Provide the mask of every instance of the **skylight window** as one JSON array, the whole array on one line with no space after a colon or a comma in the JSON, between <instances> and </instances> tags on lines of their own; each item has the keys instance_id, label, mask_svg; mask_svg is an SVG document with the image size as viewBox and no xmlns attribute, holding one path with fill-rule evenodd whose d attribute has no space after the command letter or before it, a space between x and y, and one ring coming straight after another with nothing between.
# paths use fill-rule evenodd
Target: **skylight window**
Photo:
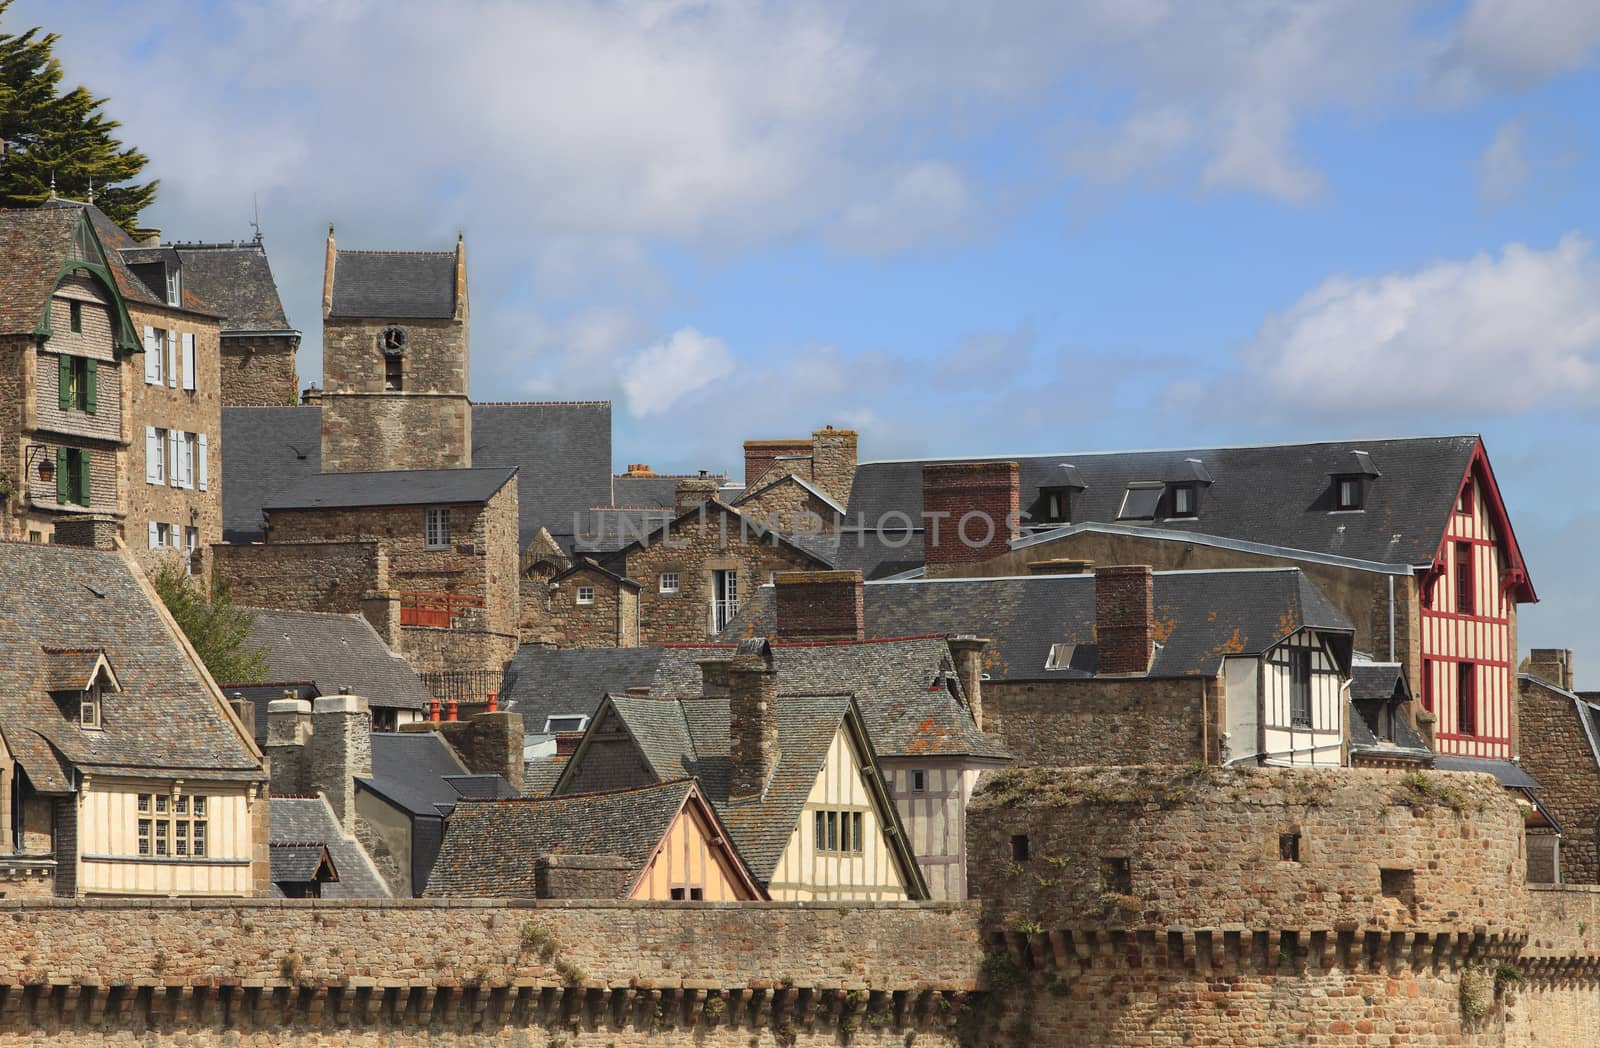
<instances>
[{"instance_id":1,"label":"skylight window","mask_svg":"<svg viewBox=\"0 0 1600 1048\"><path fill-rule=\"evenodd\" d=\"M547 717L545 725L545 734L582 731L587 727L588 715L552 715Z\"/></svg>"},{"instance_id":2,"label":"skylight window","mask_svg":"<svg viewBox=\"0 0 1600 1048\"><path fill-rule=\"evenodd\" d=\"M1044 667L1047 670L1062 670L1069 669L1076 645L1071 643L1053 643L1050 648Z\"/></svg>"},{"instance_id":3,"label":"skylight window","mask_svg":"<svg viewBox=\"0 0 1600 1048\"><path fill-rule=\"evenodd\" d=\"M1135 482L1128 485L1117 519L1122 520L1144 520L1153 519L1165 485L1159 482Z\"/></svg>"}]
</instances>

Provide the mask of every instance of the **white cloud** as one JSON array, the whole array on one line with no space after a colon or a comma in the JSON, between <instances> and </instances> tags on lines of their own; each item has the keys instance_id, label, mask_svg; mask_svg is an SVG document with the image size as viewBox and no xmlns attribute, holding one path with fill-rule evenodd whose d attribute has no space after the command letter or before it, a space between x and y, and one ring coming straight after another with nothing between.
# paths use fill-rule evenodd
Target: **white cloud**
<instances>
[{"instance_id":1,"label":"white cloud","mask_svg":"<svg viewBox=\"0 0 1600 1048\"><path fill-rule=\"evenodd\" d=\"M685 396L733 373L735 366L734 357L721 339L705 335L693 328L682 328L665 340L649 346L626 364L621 383L626 394L629 409L635 416L644 417L665 414Z\"/></svg>"},{"instance_id":2,"label":"white cloud","mask_svg":"<svg viewBox=\"0 0 1600 1048\"><path fill-rule=\"evenodd\" d=\"M830 232L830 239L837 245L862 254L889 254L940 235L956 232L966 217L969 203L967 186L960 172L947 163L926 162L916 164L892 178L879 194L862 197L851 204Z\"/></svg>"},{"instance_id":3,"label":"white cloud","mask_svg":"<svg viewBox=\"0 0 1600 1048\"><path fill-rule=\"evenodd\" d=\"M1581 67L1591 60L1600 41L1600 5L1586 0L1473 0L1457 24L1437 63L1438 84L1449 97L1460 97L1495 88L1527 88L1553 76Z\"/></svg>"},{"instance_id":4,"label":"white cloud","mask_svg":"<svg viewBox=\"0 0 1600 1048\"><path fill-rule=\"evenodd\" d=\"M1507 414L1552 405L1596 402L1600 397L1600 264L1591 241L1573 232L1547 251L1512 243L1497 258L1484 253L1465 261L1443 261L1413 272L1361 278L1331 277L1282 313L1269 318L1243 356L1243 375L1229 384L1236 392L1241 385L1269 412L1275 404L1296 417L1327 417L1444 415L1462 417Z\"/></svg>"},{"instance_id":5,"label":"white cloud","mask_svg":"<svg viewBox=\"0 0 1600 1048\"><path fill-rule=\"evenodd\" d=\"M1502 203L1512 198L1528 180L1529 171L1523 150L1524 131L1520 121L1510 121L1499 128L1490 144L1479 157L1477 171L1480 198L1489 203Z\"/></svg>"}]
</instances>

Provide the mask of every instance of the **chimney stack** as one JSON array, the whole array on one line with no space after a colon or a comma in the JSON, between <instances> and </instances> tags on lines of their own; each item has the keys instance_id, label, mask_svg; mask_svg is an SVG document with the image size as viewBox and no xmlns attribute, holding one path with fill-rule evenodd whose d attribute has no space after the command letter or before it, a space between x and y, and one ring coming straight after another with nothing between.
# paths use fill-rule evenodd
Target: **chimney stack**
<instances>
[{"instance_id":1,"label":"chimney stack","mask_svg":"<svg viewBox=\"0 0 1600 1048\"><path fill-rule=\"evenodd\" d=\"M813 444L809 439L769 439L765 440L749 440L744 442L744 484L749 488L779 457L800 456L812 452Z\"/></svg>"},{"instance_id":2,"label":"chimney stack","mask_svg":"<svg viewBox=\"0 0 1600 1048\"><path fill-rule=\"evenodd\" d=\"M1101 674L1142 674L1148 671L1154 651L1153 575L1149 565L1099 567L1095 571L1096 636L1098 657L1097 672Z\"/></svg>"},{"instance_id":3,"label":"chimney stack","mask_svg":"<svg viewBox=\"0 0 1600 1048\"><path fill-rule=\"evenodd\" d=\"M765 639L741 641L732 664L728 696L730 716L730 774L729 797L731 801L757 799L764 795L780 758L777 702L778 682L770 645Z\"/></svg>"},{"instance_id":4,"label":"chimney stack","mask_svg":"<svg viewBox=\"0 0 1600 1048\"><path fill-rule=\"evenodd\" d=\"M152 248L161 246L162 229L155 227L143 227L133 229L130 234L140 247Z\"/></svg>"},{"instance_id":5,"label":"chimney stack","mask_svg":"<svg viewBox=\"0 0 1600 1048\"><path fill-rule=\"evenodd\" d=\"M959 566L984 561L1008 552L1020 522L1020 472L1017 462L994 462L931 464L923 467L923 518L925 561L930 575L958 575Z\"/></svg>"},{"instance_id":6,"label":"chimney stack","mask_svg":"<svg viewBox=\"0 0 1600 1048\"><path fill-rule=\"evenodd\" d=\"M948 643L956 662L956 673L961 682L962 689L977 727L980 731L984 729L982 698L983 662L983 650L992 642L988 639L969 635L948 637Z\"/></svg>"},{"instance_id":7,"label":"chimney stack","mask_svg":"<svg viewBox=\"0 0 1600 1048\"><path fill-rule=\"evenodd\" d=\"M716 657L697 661L702 675L702 685L701 694L706 697L723 697L729 694L733 664L732 658Z\"/></svg>"},{"instance_id":8,"label":"chimney stack","mask_svg":"<svg viewBox=\"0 0 1600 1048\"><path fill-rule=\"evenodd\" d=\"M1567 691L1574 690L1573 652L1569 649L1533 648L1521 670L1541 680Z\"/></svg>"},{"instance_id":9,"label":"chimney stack","mask_svg":"<svg viewBox=\"0 0 1600 1048\"><path fill-rule=\"evenodd\" d=\"M310 701L293 697L294 692L287 692L287 697L269 701L268 707L268 730L265 751L270 760L273 788L280 793L309 793L306 770L306 748L311 732L312 705Z\"/></svg>"},{"instance_id":10,"label":"chimney stack","mask_svg":"<svg viewBox=\"0 0 1600 1048\"><path fill-rule=\"evenodd\" d=\"M63 517L56 523L54 531L54 543L60 545L105 550L115 549L115 539L120 530L117 521L111 518L96 516Z\"/></svg>"},{"instance_id":11,"label":"chimney stack","mask_svg":"<svg viewBox=\"0 0 1600 1048\"><path fill-rule=\"evenodd\" d=\"M774 579L776 602L776 634L779 639L799 641L859 641L865 638L864 609L864 584L860 570L845 571L778 572Z\"/></svg>"},{"instance_id":12,"label":"chimney stack","mask_svg":"<svg viewBox=\"0 0 1600 1048\"><path fill-rule=\"evenodd\" d=\"M325 266L322 304L323 315L326 319L331 313L332 297L337 253L334 232L334 226L330 223L325 249Z\"/></svg>"},{"instance_id":13,"label":"chimney stack","mask_svg":"<svg viewBox=\"0 0 1600 1048\"><path fill-rule=\"evenodd\" d=\"M716 498L720 488L718 478L707 476L703 470L699 477L686 477L678 480L675 489L674 509L676 514L680 516Z\"/></svg>"},{"instance_id":14,"label":"chimney stack","mask_svg":"<svg viewBox=\"0 0 1600 1048\"><path fill-rule=\"evenodd\" d=\"M812 483L841 505L848 505L858 461L858 435L855 430L837 429L830 425L815 431L812 437Z\"/></svg>"},{"instance_id":15,"label":"chimney stack","mask_svg":"<svg viewBox=\"0 0 1600 1048\"><path fill-rule=\"evenodd\" d=\"M367 700L359 696L340 694L316 698L312 704L307 766L310 792L324 793L345 831L353 834L355 825L356 778L372 776L371 720Z\"/></svg>"}]
</instances>

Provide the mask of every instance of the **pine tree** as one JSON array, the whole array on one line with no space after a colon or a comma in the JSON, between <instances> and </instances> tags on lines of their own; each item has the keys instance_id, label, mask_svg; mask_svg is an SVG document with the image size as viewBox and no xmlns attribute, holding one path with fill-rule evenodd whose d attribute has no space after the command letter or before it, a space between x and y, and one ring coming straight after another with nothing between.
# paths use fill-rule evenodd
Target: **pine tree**
<instances>
[{"instance_id":1,"label":"pine tree","mask_svg":"<svg viewBox=\"0 0 1600 1048\"><path fill-rule=\"evenodd\" d=\"M0 33L0 137L4 142L4 155L0 159L0 207L33 207L49 199L53 177L56 195L82 201L93 195L95 204L124 229L136 226L141 211L153 202L160 182L135 182L148 158L135 148L125 148L113 133L121 124L101 112L107 100L95 97L83 85L62 93L63 70L52 49L59 36L35 26L19 34ZM1 21L14 0L0 0Z\"/></svg>"}]
</instances>

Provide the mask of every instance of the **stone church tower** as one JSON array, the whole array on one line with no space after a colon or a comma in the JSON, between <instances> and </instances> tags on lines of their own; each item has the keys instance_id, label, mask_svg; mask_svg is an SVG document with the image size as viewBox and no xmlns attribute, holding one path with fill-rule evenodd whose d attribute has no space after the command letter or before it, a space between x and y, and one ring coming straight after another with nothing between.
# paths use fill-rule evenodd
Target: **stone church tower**
<instances>
[{"instance_id":1,"label":"stone church tower","mask_svg":"<svg viewBox=\"0 0 1600 1048\"><path fill-rule=\"evenodd\" d=\"M459 239L453 252L338 251L331 225L326 245L323 309L322 471L331 472L471 467L471 407L468 397L469 361L469 314L463 240Z\"/></svg>"}]
</instances>

